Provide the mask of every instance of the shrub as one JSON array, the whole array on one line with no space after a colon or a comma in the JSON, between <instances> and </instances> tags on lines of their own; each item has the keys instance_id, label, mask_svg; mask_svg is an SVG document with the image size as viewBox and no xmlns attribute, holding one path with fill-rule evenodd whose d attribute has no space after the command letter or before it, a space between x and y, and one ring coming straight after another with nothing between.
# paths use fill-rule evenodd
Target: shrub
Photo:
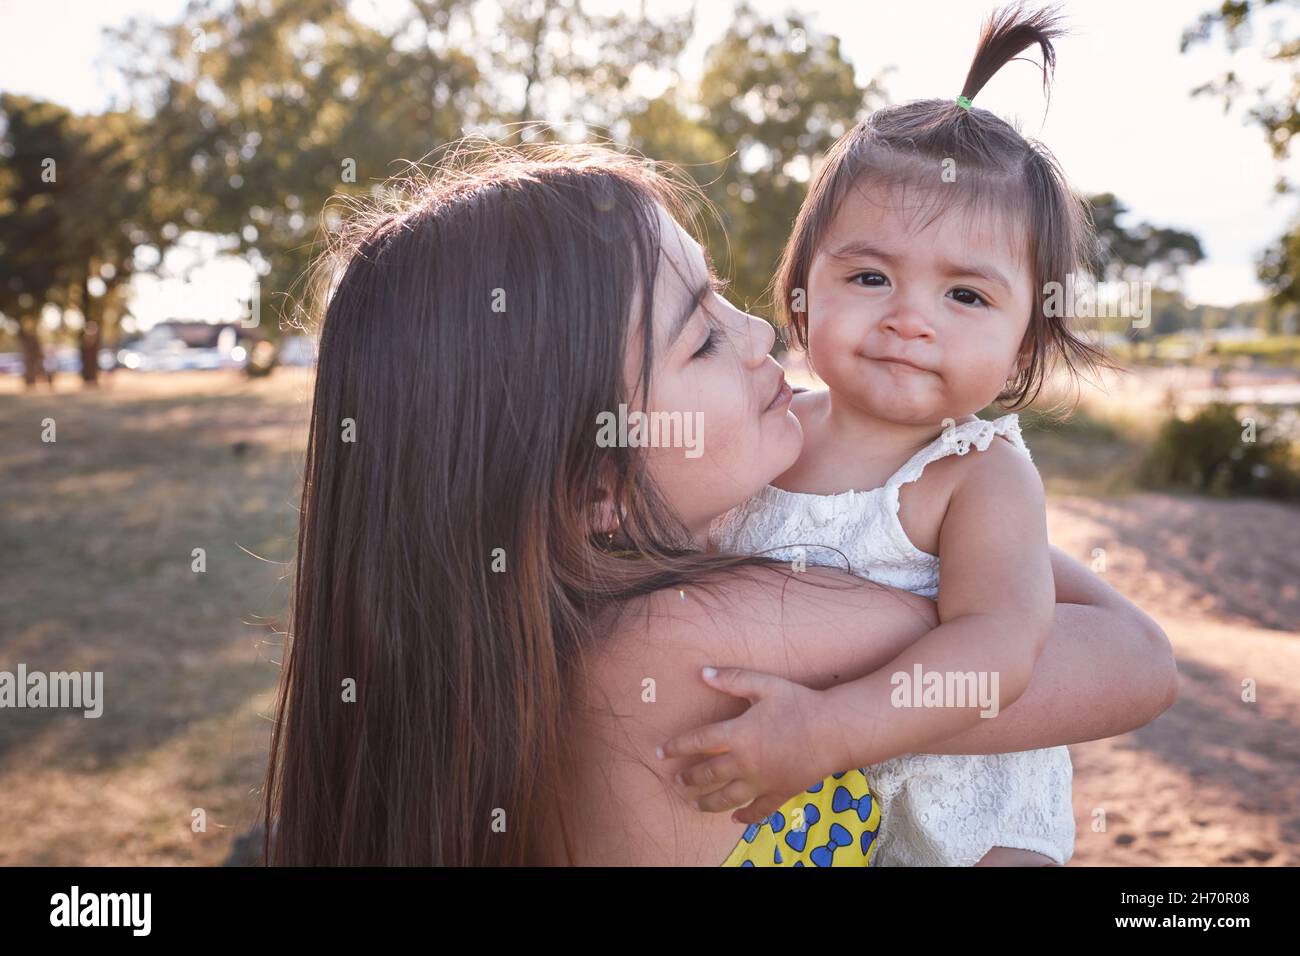
<instances>
[{"instance_id":1,"label":"shrub","mask_svg":"<svg viewBox=\"0 0 1300 956\"><path fill-rule=\"evenodd\" d=\"M1288 499L1300 499L1300 474L1289 440L1268 436L1266 424L1257 421L1253 442L1245 440L1246 427L1238 416L1236 406L1225 403L1211 403L1186 420L1172 417L1163 424L1140 469L1139 482L1148 488L1179 488L1216 496L1255 495Z\"/></svg>"}]
</instances>

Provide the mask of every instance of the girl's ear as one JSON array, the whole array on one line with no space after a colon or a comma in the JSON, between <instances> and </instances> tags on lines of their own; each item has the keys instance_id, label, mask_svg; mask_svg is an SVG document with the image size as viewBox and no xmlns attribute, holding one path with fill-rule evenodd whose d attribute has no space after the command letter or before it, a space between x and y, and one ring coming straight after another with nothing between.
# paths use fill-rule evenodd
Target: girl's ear
<instances>
[{"instance_id":1,"label":"girl's ear","mask_svg":"<svg viewBox=\"0 0 1300 956\"><path fill-rule=\"evenodd\" d=\"M590 504L591 524L591 533L595 534L608 535L613 533L620 527L611 490L603 484L597 490L596 499Z\"/></svg>"},{"instance_id":2,"label":"girl's ear","mask_svg":"<svg viewBox=\"0 0 1300 956\"><path fill-rule=\"evenodd\" d=\"M614 492L616 481L615 469L610 461L604 461L599 467L599 476L596 482L593 498L588 506L591 524L590 530L592 534L609 535L619 530L620 526L619 510L616 506Z\"/></svg>"}]
</instances>

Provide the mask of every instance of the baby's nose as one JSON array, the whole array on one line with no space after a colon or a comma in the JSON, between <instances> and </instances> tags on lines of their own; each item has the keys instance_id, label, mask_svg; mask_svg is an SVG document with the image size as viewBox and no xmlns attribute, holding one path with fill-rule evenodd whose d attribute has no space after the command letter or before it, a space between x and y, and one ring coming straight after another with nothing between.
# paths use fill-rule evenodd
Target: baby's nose
<instances>
[{"instance_id":1,"label":"baby's nose","mask_svg":"<svg viewBox=\"0 0 1300 956\"><path fill-rule=\"evenodd\" d=\"M883 327L904 338L933 337L934 333L932 325L923 311L915 308L900 308L888 314L882 322Z\"/></svg>"}]
</instances>

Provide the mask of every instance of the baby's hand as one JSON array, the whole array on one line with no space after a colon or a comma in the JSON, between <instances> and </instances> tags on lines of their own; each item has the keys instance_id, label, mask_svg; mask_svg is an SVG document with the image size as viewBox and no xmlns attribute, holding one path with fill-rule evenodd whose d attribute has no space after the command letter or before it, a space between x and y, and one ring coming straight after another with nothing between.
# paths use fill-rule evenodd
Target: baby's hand
<instances>
[{"instance_id":1,"label":"baby's hand","mask_svg":"<svg viewBox=\"0 0 1300 956\"><path fill-rule=\"evenodd\" d=\"M792 797L838 770L827 742L836 738L835 722L820 719L823 697L821 692L774 675L737 668L703 668L704 679L713 688L751 701L748 711L733 719L700 727L674 737L657 752L660 759L708 755L710 759L698 761L678 774L677 781L702 811L719 812L740 807L731 817L738 823L758 823Z\"/></svg>"}]
</instances>

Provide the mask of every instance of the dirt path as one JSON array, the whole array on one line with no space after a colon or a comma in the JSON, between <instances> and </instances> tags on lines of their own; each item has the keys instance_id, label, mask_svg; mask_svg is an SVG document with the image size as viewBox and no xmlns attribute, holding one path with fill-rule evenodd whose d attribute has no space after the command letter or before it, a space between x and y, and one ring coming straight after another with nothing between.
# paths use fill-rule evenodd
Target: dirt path
<instances>
[{"instance_id":1,"label":"dirt path","mask_svg":"<svg viewBox=\"0 0 1300 956\"><path fill-rule=\"evenodd\" d=\"M1155 722L1131 734L1070 747L1075 767L1074 804L1077 828L1076 865L1300 865L1300 580L1300 509L1259 501L1220 501L1147 494L1115 499L1055 498L1049 503L1049 529L1053 542L1086 562L1104 557L1106 578L1160 622L1172 642L1181 675L1179 701ZM1244 681L1254 681L1256 702L1243 702ZM1094 831L1099 808L1105 815L1105 832Z\"/></svg>"}]
</instances>

